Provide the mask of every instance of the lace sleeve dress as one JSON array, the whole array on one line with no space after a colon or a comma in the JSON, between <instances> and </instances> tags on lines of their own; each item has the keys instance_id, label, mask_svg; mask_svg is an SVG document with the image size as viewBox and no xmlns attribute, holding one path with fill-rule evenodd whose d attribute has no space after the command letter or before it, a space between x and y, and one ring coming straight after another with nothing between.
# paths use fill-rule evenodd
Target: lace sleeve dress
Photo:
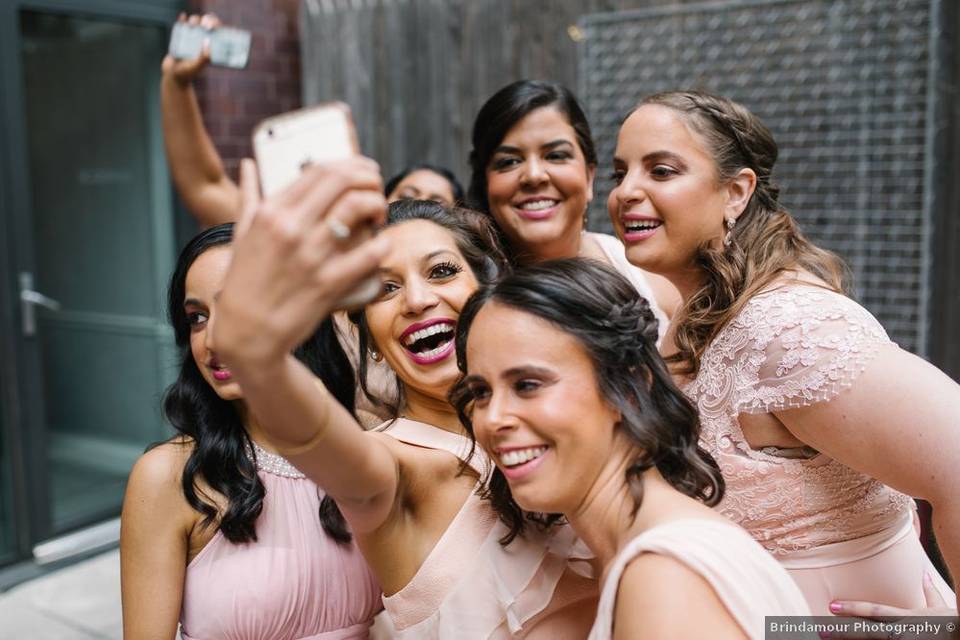
<instances>
[{"instance_id":1,"label":"lace sleeve dress","mask_svg":"<svg viewBox=\"0 0 960 640\"><path fill-rule=\"evenodd\" d=\"M906 608L924 605L923 574L929 570L948 603L955 597L927 559L912 526L914 501L905 495L809 447L795 449L751 448L741 430L738 415L769 413L831 401L852 385L881 349L897 349L872 314L843 295L805 283L789 283L754 296L705 350L698 375L683 389L698 407L702 423L701 444L717 459L728 488L718 510L745 529L786 567L805 595L815 615L829 615L829 602L836 598L870 601Z\"/></svg>"}]
</instances>

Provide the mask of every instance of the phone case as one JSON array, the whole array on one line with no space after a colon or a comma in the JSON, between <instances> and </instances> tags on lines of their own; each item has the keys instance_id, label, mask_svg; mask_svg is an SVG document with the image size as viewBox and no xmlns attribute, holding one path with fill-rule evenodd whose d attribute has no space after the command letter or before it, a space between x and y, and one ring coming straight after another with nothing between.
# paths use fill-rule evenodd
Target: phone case
<instances>
[{"instance_id":1,"label":"phone case","mask_svg":"<svg viewBox=\"0 0 960 640\"><path fill-rule=\"evenodd\" d=\"M359 146L349 107L343 102L329 102L268 118L257 125L253 133L253 148L259 171L261 191L268 196L281 190L296 180L304 169L311 164L346 158L359 154ZM338 302L337 309L353 309L362 306L378 296L382 286L379 277L373 276L360 283L357 287ZM359 233L372 234L372 229Z\"/></svg>"},{"instance_id":2,"label":"phone case","mask_svg":"<svg viewBox=\"0 0 960 640\"><path fill-rule=\"evenodd\" d=\"M172 27L169 52L175 59L193 59L200 55L204 40L209 38L211 64L237 69L245 67L248 61L251 43L251 35L248 31L227 27L220 27L208 30L202 26L179 22Z\"/></svg>"}]
</instances>

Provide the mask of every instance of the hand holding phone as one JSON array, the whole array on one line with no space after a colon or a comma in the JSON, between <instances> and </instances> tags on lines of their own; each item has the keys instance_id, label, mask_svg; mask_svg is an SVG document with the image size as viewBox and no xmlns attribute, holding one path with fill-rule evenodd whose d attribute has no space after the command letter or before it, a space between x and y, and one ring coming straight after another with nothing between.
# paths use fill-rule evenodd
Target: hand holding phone
<instances>
[{"instance_id":1,"label":"hand holding phone","mask_svg":"<svg viewBox=\"0 0 960 640\"><path fill-rule=\"evenodd\" d=\"M210 27L201 23L196 24L185 21L177 21L172 29L169 50L170 55L174 58L192 60L198 58L203 51L204 42L209 42L210 64L232 68L244 68L248 61L251 43L251 32L239 29L220 26Z\"/></svg>"},{"instance_id":2,"label":"hand holding phone","mask_svg":"<svg viewBox=\"0 0 960 640\"><path fill-rule=\"evenodd\" d=\"M359 146L349 107L342 102L331 102L290 112L269 118L258 124L253 133L253 148L259 171L260 184L263 195L267 197L280 191L295 181L306 167L312 164L334 161L359 155ZM339 301L337 309L355 309L371 301L381 292L380 277L372 276L362 282L349 294ZM374 229L366 228L355 233L353 240L368 239L372 234ZM335 229L335 222L330 222L331 228Z\"/></svg>"}]
</instances>

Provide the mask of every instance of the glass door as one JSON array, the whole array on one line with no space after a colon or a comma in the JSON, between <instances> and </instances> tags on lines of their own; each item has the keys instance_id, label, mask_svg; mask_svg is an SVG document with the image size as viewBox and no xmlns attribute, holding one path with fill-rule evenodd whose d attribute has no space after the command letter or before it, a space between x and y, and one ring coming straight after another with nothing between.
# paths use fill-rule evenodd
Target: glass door
<instances>
[{"instance_id":1,"label":"glass door","mask_svg":"<svg viewBox=\"0 0 960 640\"><path fill-rule=\"evenodd\" d=\"M163 156L159 122L159 65L166 48L167 23L123 20L20 7L17 14L17 56L22 133L14 136L13 157L19 149L22 178L12 181L22 206L13 208L16 248L9 267L17 288L16 336L21 419L12 429L21 429L24 467L27 512L33 544L118 515L129 467L148 443L167 437L159 409L162 390L174 374L172 337L164 318L163 295L175 252L172 196ZM7 480L0 473L0 545L9 522L2 509Z\"/></svg>"}]
</instances>

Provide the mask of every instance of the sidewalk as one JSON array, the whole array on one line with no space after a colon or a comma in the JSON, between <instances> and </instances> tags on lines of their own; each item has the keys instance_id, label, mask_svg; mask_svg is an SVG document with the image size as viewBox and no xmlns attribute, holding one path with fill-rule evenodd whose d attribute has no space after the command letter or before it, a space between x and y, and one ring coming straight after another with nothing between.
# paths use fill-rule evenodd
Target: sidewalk
<instances>
[{"instance_id":1,"label":"sidewalk","mask_svg":"<svg viewBox=\"0 0 960 640\"><path fill-rule=\"evenodd\" d=\"M19 585L0 595L0 640L122 640L119 552L115 549L66 568Z\"/></svg>"}]
</instances>

